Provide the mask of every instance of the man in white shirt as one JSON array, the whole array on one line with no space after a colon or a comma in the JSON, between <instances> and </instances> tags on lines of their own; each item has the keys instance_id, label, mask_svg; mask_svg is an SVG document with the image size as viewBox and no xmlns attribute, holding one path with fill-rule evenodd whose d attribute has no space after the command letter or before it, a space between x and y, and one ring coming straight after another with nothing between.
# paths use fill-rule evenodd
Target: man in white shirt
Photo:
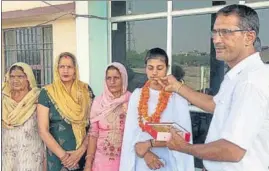
<instances>
[{"instance_id":1,"label":"man in white shirt","mask_svg":"<svg viewBox=\"0 0 269 171\"><path fill-rule=\"evenodd\" d=\"M190 144L184 141L182 137L177 134L175 129L171 129L172 139L166 144L170 149L189 154L199 158L203 160L205 168L209 171L269 171L269 70L262 61L259 54L255 49L255 42L258 36L259 30L259 21L257 13L251 8L243 5L231 5L225 7L218 12L212 33L212 37L216 52L216 59L225 61L231 69L226 75L216 96L211 96L197 92L193 90L182 82L178 82L172 75L157 81L164 86L167 91L174 91L185 97L188 101L204 110L214 114L210 126L205 144Z\"/></svg>"}]
</instances>

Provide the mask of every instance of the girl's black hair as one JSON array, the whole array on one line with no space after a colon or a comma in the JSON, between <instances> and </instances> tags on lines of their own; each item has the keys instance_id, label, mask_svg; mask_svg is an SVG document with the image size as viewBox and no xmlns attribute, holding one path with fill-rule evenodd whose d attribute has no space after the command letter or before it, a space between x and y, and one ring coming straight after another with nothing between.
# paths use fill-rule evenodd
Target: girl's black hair
<instances>
[{"instance_id":1,"label":"girl's black hair","mask_svg":"<svg viewBox=\"0 0 269 171\"><path fill-rule=\"evenodd\" d=\"M149 50L146 55L145 60L145 64L147 64L148 60L153 59L160 59L164 61L166 65L167 68L168 66L168 56L166 52L164 52L166 51L160 48L153 48Z\"/></svg>"}]
</instances>

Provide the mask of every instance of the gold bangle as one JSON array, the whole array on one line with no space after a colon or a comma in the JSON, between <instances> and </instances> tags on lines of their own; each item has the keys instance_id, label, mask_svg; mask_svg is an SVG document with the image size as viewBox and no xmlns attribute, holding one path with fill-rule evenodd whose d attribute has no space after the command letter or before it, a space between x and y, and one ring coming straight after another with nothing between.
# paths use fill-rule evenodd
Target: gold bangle
<instances>
[{"instance_id":1,"label":"gold bangle","mask_svg":"<svg viewBox=\"0 0 269 171\"><path fill-rule=\"evenodd\" d=\"M185 84L183 80L179 80L181 81L178 81L179 87L178 85L177 92L178 94L180 90L184 84Z\"/></svg>"}]
</instances>

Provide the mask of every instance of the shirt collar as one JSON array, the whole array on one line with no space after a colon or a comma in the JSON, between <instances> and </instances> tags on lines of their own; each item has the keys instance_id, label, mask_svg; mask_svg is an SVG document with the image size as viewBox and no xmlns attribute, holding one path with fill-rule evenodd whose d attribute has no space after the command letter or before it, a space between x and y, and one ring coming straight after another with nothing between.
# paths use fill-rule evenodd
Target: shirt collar
<instances>
[{"instance_id":1,"label":"shirt collar","mask_svg":"<svg viewBox=\"0 0 269 171\"><path fill-rule=\"evenodd\" d=\"M237 76L242 70L244 70L247 66L252 65L256 62L261 60L259 53L260 52L257 52L249 56L240 62L231 69L226 75L230 80L231 80Z\"/></svg>"}]
</instances>

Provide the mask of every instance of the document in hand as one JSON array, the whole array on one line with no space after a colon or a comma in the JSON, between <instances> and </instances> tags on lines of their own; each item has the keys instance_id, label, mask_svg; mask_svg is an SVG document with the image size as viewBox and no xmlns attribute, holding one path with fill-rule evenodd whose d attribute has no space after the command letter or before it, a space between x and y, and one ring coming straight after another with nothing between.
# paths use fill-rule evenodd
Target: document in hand
<instances>
[{"instance_id":1,"label":"document in hand","mask_svg":"<svg viewBox=\"0 0 269 171\"><path fill-rule=\"evenodd\" d=\"M176 123L171 122L155 123L151 123L147 122L145 125L145 128L148 133L155 139L158 141L168 141L171 137L170 128L172 127L177 129L178 131L177 133L181 135L185 140L187 142L189 142L191 137L191 133L189 132L185 129Z\"/></svg>"}]
</instances>

